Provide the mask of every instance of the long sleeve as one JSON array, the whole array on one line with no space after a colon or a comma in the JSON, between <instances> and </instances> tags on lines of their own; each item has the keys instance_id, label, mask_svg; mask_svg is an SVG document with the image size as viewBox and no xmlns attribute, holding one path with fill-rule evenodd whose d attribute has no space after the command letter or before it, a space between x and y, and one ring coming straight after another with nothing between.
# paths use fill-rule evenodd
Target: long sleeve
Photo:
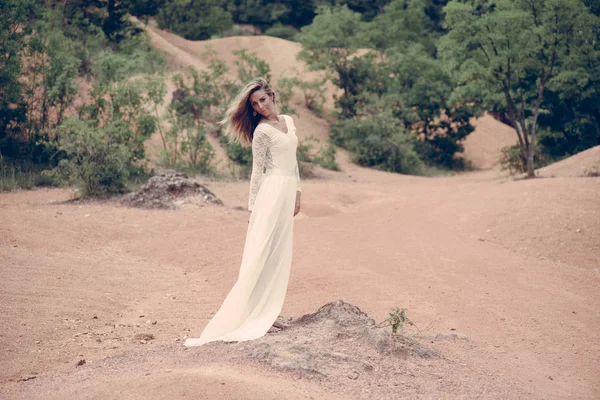
<instances>
[{"instance_id":1,"label":"long sleeve","mask_svg":"<svg viewBox=\"0 0 600 400\"><path fill-rule=\"evenodd\" d=\"M296 180L297 184L297 189L295 189L299 192L301 192L301 185L300 180L299 169L298 162L296 162L295 173Z\"/></svg>"},{"instance_id":2,"label":"long sleeve","mask_svg":"<svg viewBox=\"0 0 600 400\"><path fill-rule=\"evenodd\" d=\"M252 148L253 160L248 203L248 210L252 211L254 206L255 200L258 193L265 174L265 170L268 160L270 157L270 151L271 141L268 135L259 128L256 128L252 144Z\"/></svg>"}]
</instances>

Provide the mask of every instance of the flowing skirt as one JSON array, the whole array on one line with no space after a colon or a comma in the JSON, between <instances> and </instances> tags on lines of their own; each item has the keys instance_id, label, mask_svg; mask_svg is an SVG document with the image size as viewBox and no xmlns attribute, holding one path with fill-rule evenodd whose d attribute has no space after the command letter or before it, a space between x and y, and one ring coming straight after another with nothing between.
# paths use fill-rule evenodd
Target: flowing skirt
<instances>
[{"instance_id":1,"label":"flowing skirt","mask_svg":"<svg viewBox=\"0 0 600 400\"><path fill-rule=\"evenodd\" d=\"M212 341L244 341L256 339L266 334L279 315L282 309L289 279L292 257L293 231L293 214L295 205L296 181L295 176L274 171L265 176L260 188L250 217L241 265L237 281L227 296L220 308L205 328L200 337L187 339L184 344L186 347L199 346Z\"/></svg>"}]
</instances>

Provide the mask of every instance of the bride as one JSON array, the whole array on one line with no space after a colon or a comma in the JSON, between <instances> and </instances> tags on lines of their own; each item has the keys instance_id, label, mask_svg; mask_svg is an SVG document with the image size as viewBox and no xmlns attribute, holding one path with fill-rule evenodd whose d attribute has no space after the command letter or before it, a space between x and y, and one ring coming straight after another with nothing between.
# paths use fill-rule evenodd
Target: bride
<instances>
[{"instance_id":1,"label":"bride","mask_svg":"<svg viewBox=\"0 0 600 400\"><path fill-rule=\"evenodd\" d=\"M292 117L276 114L275 94L265 79L257 78L246 85L234 100L223 121L228 136L244 144L252 144L253 162L248 207L251 212L238 279L217 312L205 328L199 338L188 338L183 345L190 347L216 341L246 341L261 337L267 333L281 312L288 284L292 257L293 227L293 217L299 213L301 196L300 182L296 151L298 142Z\"/></svg>"}]
</instances>

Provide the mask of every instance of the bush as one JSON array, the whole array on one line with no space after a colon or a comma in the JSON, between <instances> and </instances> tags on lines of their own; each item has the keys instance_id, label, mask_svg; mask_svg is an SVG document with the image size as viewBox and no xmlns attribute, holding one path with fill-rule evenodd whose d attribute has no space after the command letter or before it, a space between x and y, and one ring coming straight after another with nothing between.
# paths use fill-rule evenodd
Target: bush
<instances>
[{"instance_id":1,"label":"bush","mask_svg":"<svg viewBox=\"0 0 600 400\"><path fill-rule=\"evenodd\" d=\"M527 161L521 157L521 152L519 144L511 146L507 146L501 149L500 165L503 170L508 170L510 174L523 173L527 171ZM542 147L539 142L536 144L534 156L534 168L540 168L551 163L559 159L553 159L542 152Z\"/></svg>"},{"instance_id":2,"label":"bush","mask_svg":"<svg viewBox=\"0 0 600 400\"><path fill-rule=\"evenodd\" d=\"M405 133L402 127L397 124L393 118L386 116L380 116L369 120L356 118L345 120L331 127L331 134L330 138L334 144L346 149L352 153L352 160L360 165L371 167L387 171L408 174L421 175L423 170L423 164L415 151L413 143L409 136Z\"/></svg>"},{"instance_id":3,"label":"bush","mask_svg":"<svg viewBox=\"0 0 600 400\"><path fill-rule=\"evenodd\" d=\"M221 1L215 0L167 0L158 13L157 21L161 29L167 29L189 40L205 40L210 39L212 35L230 29L233 25L232 14L224 9Z\"/></svg>"},{"instance_id":4,"label":"bush","mask_svg":"<svg viewBox=\"0 0 600 400\"><path fill-rule=\"evenodd\" d=\"M48 175L56 178L60 183L67 184L75 183L79 189L81 197L91 197L119 193L123 193L126 189L126 182L133 168L133 156L130 150L117 138L110 135L111 130L94 126L91 123L74 118L69 118L64 124L59 127L61 140L57 147L65 156L54 169L47 171Z\"/></svg>"},{"instance_id":5,"label":"bush","mask_svg":"<svg viewBox=\"0 0 600 400\"><path fill-rule=\"evenodd\" d=\"M322 79L318 79L311 81L304 81L300 80L298 84L304 96L306 108L313 112L317 117L322 118L323 116L323 107L326 99L324 94L326 90L324 86L328 78L324 78Z\"/></svg>"},{"instance_id":6,"label":"bush","mask_svg":"<svg viewBox=\"0 0 600 400\"><path fill-rule=\"evenodd\" d=\"M294 28L290 26L286 26L279 24L277 24L267 29L264 33L265 35L270 36L276 37L287 40L293 41L298 31Z\"/></svg>"},{"instance_id":7,"label":"bush","mask_svg":"<svg viewBox=\"0 0 600 400\"><path fill-rule=\"evenodd\" d=\"M297 159L299 163L300 171L300 175L307 177L311 175L313 170L312 166L309 164L317 164L324 168L336 171L340 170L338 165L337 165L335 157L336 153L336 149L334 145L330 143L325 147L321 147L316 152L314 148L318 146L318 140L311 136L298 145L297 150Z\"/></svg>"},{"instance_id":8,"label":"bush","mask_svg":"<svg viewBox=\"0 0 600 400\"><path fill-rule=\"evenodd\" d=\"M31 189L35 187L56 186L57 185L53 178L43 173L41 168L39 166L29 162L21 165L15 163L5 164L0 158L0 191L11 191L19 189Z\"/></svg>"}]
</instances>

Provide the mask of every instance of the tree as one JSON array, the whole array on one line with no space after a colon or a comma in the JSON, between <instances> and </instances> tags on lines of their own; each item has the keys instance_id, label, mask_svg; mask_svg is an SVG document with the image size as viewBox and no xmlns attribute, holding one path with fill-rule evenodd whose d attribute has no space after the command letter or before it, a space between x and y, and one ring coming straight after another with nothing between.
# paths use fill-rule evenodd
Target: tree
<instances>
[{"instance_id":1,"label":"tree","mask_svg":"<svg viewBox=\"0 0 600 400\"><path fill-rule=\"evenodd\" d=\"M328 6L332 7L337 6L344 6L356 13L360 14L364 21L370 21L377 15L382 12L383 9L386 4L390 3L390 0L315 0L315 4L318 6Z\"/></svg>"},{"instance_id":2,"label":"tree","mask_svg":"<svg viewBox=\"0 0 600 400\"><path fill-rule=\"evenodd\" d=\"M341 109L341 117L350 118L356 115L356 106L359 101L358 97L376 72L373 54L359 56L358 50L362 39L361 34L365 26L359 14L350 10L345 7L320 7L312 24L303 28L298 36L298 40L302 43L303 47L298 57L307 63L312 70L324 70L331 78L333 83L342 90L342 95L336 99L336 103Z\"/></svg>"},{"instance_id":3,"label":"tree","mask_svg":"<svg viewBox=\"0 0 600 400\"><path fill-rule=\"evenodd\" d=\"M389 59L391 74L396 78L389 82L385 96L389 98L387 102L395 117L401 120L405 128L417 138L416 148L423 160L430 164L451 169L464 169L464 159L454 156L464 150L462 142L474 129L469 120L474 114L472 107L454 91L454 82L449 74L445 71L441 62L430 56L423 46L415 44L403 52L390 52Z\"/></svg>"},{"instance_id":4,"label":"tree","mask_svg":"<svg viewBox=\"0 0 600 400\"><path fill-rule=\"evenodd\" d=\"M209 39L214 34L227 30L233 26L233 22L231 13L223 8L222 2L218 0L166 0L164 6L160 9L157 19L160 28L169 30L189 40L204 40Z\"/></svg>"},{"instance_id":5,"label":"tree","mask_svg":"<svg viewBox=\"0 0 600 400\"><path fill-rule=\"evenodd\" d=\"M369 44L378 50L383 51L390 49L405 49L409 46L415 43L421 43L432 55L435 50L435 41L429 31L428 22L429 18L425 12L427 0L394 0L385 7L383 12L373 19L368 25L366 29L366 34Z\"/></svg>"},{"instance_id":6,"label":"tree","mask_svg":"<svg viewBox=\"0 0 600 400\"><path fill-rule=\"evenodd\" d=\"M544 100L547 105L547 112L541 115L539 119L540 126L546 130L540 138L541 149L552 158L568 156L600 144L600 79L600 40L586 41L579 52L579 57L569 59L568 71L558 76L551 81L545 94ZM595 17L596 23L590 27L592 31L592 37L600 38L600 26L599 19ZM594 1L588 0L590 11L595 12L597 17L600 7L600 1L595 1L596 9L592 8Z\"/></svg>"},{"instance_id":7,"label":"tree","mask_svg":"<svg viewBox=\"0 0 600 400\"><path fill-rule=\"evenodd\" d=\"M477 3L464 3L454 0L445 7L448 34L441 38L438 49L446 65L457 77L461 85L459 89L470 101L476 102L488 110L503 112L517 134L522 159L527 166L527 177L534 177L534 156L539 116L544 110L544 95L550 85L573 71L572 65L581 55L582 50L593 40L592 28L597 22L580 0L497 0L494 8L483 2L483 6Z\"/></svg>"},{"instance_id":8,"label":"tree","mask_svg":"<svg viewBox=\"0 0 600 400\"><path fill-rule=\"evenodd\" d=\"M38 14L38 10L33 1L9 0L0 2L0 12L2 16L0 22L0 160L3 155L16 155L16 150L13 145L15 139L20 133L20 129L26 118L26 102L24 96L24 84L18 80L22 69L21 51L27 46L27 36L31 34L34 20Z\"/></svg>"}]
</instances>

